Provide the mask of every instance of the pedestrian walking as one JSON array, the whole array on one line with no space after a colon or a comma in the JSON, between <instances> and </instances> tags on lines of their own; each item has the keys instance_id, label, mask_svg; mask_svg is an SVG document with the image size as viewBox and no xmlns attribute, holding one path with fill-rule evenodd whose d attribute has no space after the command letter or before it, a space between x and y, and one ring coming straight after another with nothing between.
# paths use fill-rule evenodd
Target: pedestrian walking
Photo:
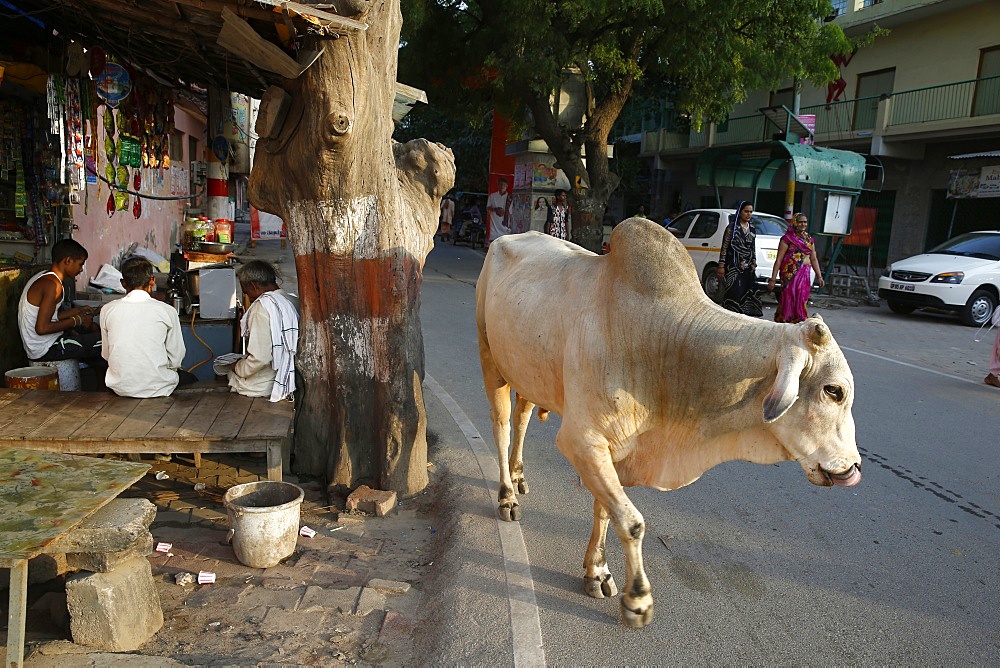
<instances>
[{"instance_id":1,"label":"pedestrian walking","mask_svg":"<svg viewBox=\"0 0 1000 668\"><path fill-rule=\"evenodd\" d=\"M782 283L782 288L774 320L778 322L791 323L803 322L808 316L806 306L810 296L813 272L816 273L818 285L822 288L825 284L816 255L814 239L808 234L808 219L804 213L799 212L793 215L793 224L789 226L780 240L777 255L768 285L769 291L773 291L779 270Z\"/></svg>"},{"instance_id":2,"label":"pedestrian walking","mask_svg":"<svg viewBox=\"0 0 1000 668\"><path fill-rule=\"evenodd\" d=\"M754 317L761 317L763 313L761 305L756 289L756 265L755 230L751 220L753 209L752 203L741 201L734 217L724 234L717 272L717 277L725 286L725 296L722 304L726 309Z\"/></svg>"}]
</instances>

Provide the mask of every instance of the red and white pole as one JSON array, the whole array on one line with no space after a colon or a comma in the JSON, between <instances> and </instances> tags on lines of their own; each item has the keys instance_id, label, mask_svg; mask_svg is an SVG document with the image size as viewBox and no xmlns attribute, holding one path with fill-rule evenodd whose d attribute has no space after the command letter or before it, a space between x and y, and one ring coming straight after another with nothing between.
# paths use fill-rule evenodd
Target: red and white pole
<instances>
[{"instance_id":1,"label":"red and white pole","mask_svg":"<svg viewBox=\"0 0 1000 668\"><path fill-rule=\"evenodd\" d=\"M224 219L229 219L228 175L224 165L218 159L212 151L208 151L207 176L207 194L208 198L207 207L209 220Z\"/></svg>"}]
</instances>

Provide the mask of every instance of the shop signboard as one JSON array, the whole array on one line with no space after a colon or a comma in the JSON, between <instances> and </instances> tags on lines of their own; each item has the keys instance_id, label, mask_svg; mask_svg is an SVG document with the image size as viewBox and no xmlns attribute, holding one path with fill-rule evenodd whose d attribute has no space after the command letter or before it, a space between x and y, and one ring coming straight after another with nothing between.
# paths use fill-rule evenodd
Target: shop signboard
<instances>
[{"instance_id":1,"label":"shop signboard","mask_svg":"<svg viewBox=\"0 0 1000 668\"><path fill-rule=\"evenodd\" d=\"M951 171L948 189L948 197L954 199L966 199L995 198L1000 197L1000 165L984 166L979 169L960 169Z\"/></svg>"}]
</instances>

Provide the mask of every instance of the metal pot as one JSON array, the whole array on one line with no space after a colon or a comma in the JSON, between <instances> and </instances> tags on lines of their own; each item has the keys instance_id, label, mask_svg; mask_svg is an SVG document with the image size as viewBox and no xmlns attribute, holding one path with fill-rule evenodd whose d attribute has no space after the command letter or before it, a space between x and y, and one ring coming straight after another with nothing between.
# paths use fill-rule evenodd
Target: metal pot
<instances>
[{"instance_id":1,"label":"metal pot","mask_svg":"<svg viewBox=\"0 0 1000 668\"><path fill-rule=\"evenodd\" d=\"M229 244L214 242L199 241L198 244L198 250L205 253L218 254L228 254L236 249L236 244Z\"/></svg>"}]
</instances>

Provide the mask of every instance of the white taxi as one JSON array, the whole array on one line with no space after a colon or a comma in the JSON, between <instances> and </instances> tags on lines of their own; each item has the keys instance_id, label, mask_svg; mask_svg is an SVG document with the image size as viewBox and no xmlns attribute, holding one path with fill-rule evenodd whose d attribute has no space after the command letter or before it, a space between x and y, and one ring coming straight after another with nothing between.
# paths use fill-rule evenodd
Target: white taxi
<instances>
[{"instance_id":1,"label":"white taxi","mask_svg":"<svg viewBox=\"0 0 1000 668\"><path fill-rule=\"evenodd\" d=\"M671 221L667 227L685 246L692 258L706 294L713 298L718 297L718 280L716 274L723 236L726 228L736 215L735 209L697 209L680 214ZM751 221L756 233L757 273L757 286L760 291L765 292L777 254L779 242L787 227L787 222L780 217L754 211Z\"/></svg>"}]
</instances>

